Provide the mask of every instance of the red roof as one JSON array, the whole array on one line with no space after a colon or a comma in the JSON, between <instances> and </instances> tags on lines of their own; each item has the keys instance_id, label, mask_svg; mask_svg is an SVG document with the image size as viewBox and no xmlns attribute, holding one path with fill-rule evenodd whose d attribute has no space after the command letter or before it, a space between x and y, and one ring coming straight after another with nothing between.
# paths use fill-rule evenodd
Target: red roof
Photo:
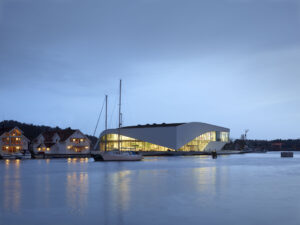
<instances>
[{"instance_id":1,"label":"red roof","mask_svg":"<svg viewBox=\"0 0 300 225\"><path fill-rule=\"evenodd\" d=\"M52 131L47 131L43 133L42 134L45 139L45 142L53 142L53 137L56 133L60 137L60 141L64 141L68 139L76 130L70 129L64 129L66 130Z\"/></svg>"}]
</instances>

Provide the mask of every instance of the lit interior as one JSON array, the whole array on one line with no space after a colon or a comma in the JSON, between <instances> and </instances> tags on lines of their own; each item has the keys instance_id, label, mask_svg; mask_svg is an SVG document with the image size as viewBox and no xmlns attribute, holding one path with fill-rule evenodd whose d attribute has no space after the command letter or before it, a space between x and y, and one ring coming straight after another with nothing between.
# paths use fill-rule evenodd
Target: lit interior
<instances>
[{"instance_id":1,"label":"lit interior","mask_svg":"<svg viewBox=\"0 0 300 225\"><path fill-rule=\"evenodd\" d=\"M173 150L174 152L174 149L172 149L158 145L147 142L142 141L132 138L126 136L120 135L120 150L123 151L164 151ZM100 140L100 150L104 151L105 149L105 136L107 136L107 143L106 150L109 151L116 149L118 149L118 134L109 134L102 136Z\"/></svg>"},{"instance_id":2,"label":"lit interior","mask_svg":"<svg viewBox=\"0 0 300 225\"><path fill-rule=\"evenodd\" d=\"M8 132L6 133L4 138L2 138L2 142L3 146L2 147L2 151L8 153L14 153L19 152L21 151L23 146L22 137L22 133L16 129L12 130L14 131Z\"/></svg>"},{"instance_id":3,"label":"lit interior","mask_svg":"<svg viewBox=\"0 0 300 225\"><path fill-rule=\"evenodd\" d=\"M219 132L211 131L213 132L208 132L197 137L196 138L180 148L179 151L204 151L205 147L207 146L209 142L214 141L228 142L229 136L229 132ZM169 148L154 144L147 142L142 141L129 137L120 134L120 150L123 151L174 151L174 149ZM106 142L105 138L107 137L106 151L110 151L118 148L118 134L108 134L101 137L100 142L100 150L103 151L105 150L105 142Z\"/></svg>"}]
</instances>

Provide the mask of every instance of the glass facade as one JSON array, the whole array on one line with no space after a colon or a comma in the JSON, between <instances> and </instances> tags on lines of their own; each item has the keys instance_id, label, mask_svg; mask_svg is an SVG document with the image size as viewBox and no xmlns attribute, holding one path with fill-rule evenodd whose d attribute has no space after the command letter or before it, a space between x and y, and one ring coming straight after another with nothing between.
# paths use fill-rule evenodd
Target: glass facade
<instances>
[{"instance_id":1,"label":"glass facade","mask_svg":"<svg viewBox=\"0 0 300 225\"><path fill-rule=\"evenodd\" d=\"M229 132L219 132L211 131L213 132L208 132L197 137L177 150L182 151L204 151L205 147L207 146L209 142L213 141L217 141L228 142L229 136ZM120 135L120 150L123 151L174 151L174 149L169 148L154 144L147 142L142 141L126 136ZM107 151L112 151L110 150L118 149L118 134L108 134L101 137L100 142L100 150L103 151L105 150L105 139L107 136Z\"/></svg>"},{"instance_id":2,"label":"glass facade","mask_svg":"<svg viewBox=\"0 0 300 225\"><path fill-rule=\"evenodd\" d=\"M220 141L223 142L229 142L229 133L227 132L220 132Z\"/></svg>"},{"instance_id":3,"label":"glass facade","mask_svg":"<svg viewBox=\"0 0 300 225\"><path fill-rule=\"evenodd\" d=\"M162 146L142 141L132 138L126 136L120 135L120 150L123 151L164 151L173 150L174 152L174 149L167 148ZM110 150L118 149L118 134L108 134L106 135L101 137L100 142L100 150L104 151L105 149L105 136L107 136L107 151L112 151Z\"/></svg>"},{"instance_id":4,"label":"glass facade","mask_svg":"<svg viewBox=\"0 0 300 225\"><path fill-rule=\"evenodd\" d=\"M206 133L201 135L197 137L185 145L180 148L179 151L204 151L205 147L207 146L209 142L214 141L216 141L216 132L208 132Z\"/></svg>"}]
</instances>

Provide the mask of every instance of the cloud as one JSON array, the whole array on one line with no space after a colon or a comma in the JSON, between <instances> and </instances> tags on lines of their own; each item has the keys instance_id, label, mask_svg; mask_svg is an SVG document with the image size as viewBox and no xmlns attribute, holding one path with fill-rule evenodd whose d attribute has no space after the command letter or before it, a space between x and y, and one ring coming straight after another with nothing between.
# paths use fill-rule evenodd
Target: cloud
<instances>
[{"instance_id":1,"label":"cloud","mask_svg":"<svg viewBox=\"0 0 300 225\"><path fill-rule=\"evenodd\" d=\"M297 86L299 82L298 73L300 31L296 1L291 0L276 2L270 0L239 2L234 1L162 0L101 1L91 0L82 1L76 0L5 0L0 27L0 94L6 98L0 99L0 105L12 104L5 114L21 119L42 121L49 123L74 123L74 126L89 130L82 118L96 118L98 108L93 105L105 94L116 96L118 78L124 78L124 116L126 125L139 123L160 122L201 121L214 123L230 127L237 133L251 117L260 119L260 113L265 110L272 114L272 118L281 118L277 107L287 105L290 101L297 101L296 96L300 95ZM22 105L23 111L19 113L18 106L9 102L19 96L28 100ZM279 112L283 115L294 115L298 106ZM256 129L266 130L258 124ZM68 120L70 113L74 119ZM290 126L294 126L291 119ZM54 114L59 111L59 115Z\"/></svg>"}]
</instances>

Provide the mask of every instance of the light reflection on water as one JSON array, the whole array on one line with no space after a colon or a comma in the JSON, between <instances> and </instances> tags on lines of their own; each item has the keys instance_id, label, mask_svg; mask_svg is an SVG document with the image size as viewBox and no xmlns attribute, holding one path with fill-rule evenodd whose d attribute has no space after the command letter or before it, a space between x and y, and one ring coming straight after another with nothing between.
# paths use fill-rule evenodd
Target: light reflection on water
<instances>
[{"instance_id":1,"label":"light reflection on water","mask_svg":"<svg viewBox=\"0 0 300 225\"><path fill-rule=\"evenodd\" d=\"M3 196L4 198L3 203L3 207L5 211L10 211L15 213L19 211L22 192L21 184L20 179L20 165L21 161L17 159L18 160L12 160L6 159L5 162L4 182L3 183Z\"/></svg>"},{"instance_id":2,"label":"light reflection on water","mask_svg":"<svg viewBox=\"0 0 300 225\"><path fill-rule=\"evenodd\" d=\"M68 207L70 208L72 212L78 213L82 213L87 206L88 202L87 203L88 188L89 182L87 173L81 173L73 172L67 174L66 195L66 199Z\"/></svg>"},{"instance_id":3,"label":"light reflection on water","mask_svg":"<svg viewBox=\"0 0 300 225\"><path fill-rule=\"evenodd\" d=\"M120 208L120 210L124 211L128 210L128 206L130 199L130 192L131 176L131 171L129 170L124 170L112 174L111 177L111 182L113 185L111 197L115 199L114 200L116 203L117 201Z\"/></svg>"},{"instance_id":4,"label":"light reflection on water","mask_svg":"<svg viewBox=\"0 0 300 225\"><path fill-rule=\"evenodd\" d=\"M15 160L0 160L0 225L3 220L7 224L50 225L55 224L74 225L86 223L91 224L143 225L158 224L241 224L245 225L260 224L299 224L300 197L298 193L300 186L300 158L297 154L294 159L281 159L278 154L268 154L237 155L222 157L214 160L209 157L151 157L142 162L95 162L89 158L77 159Z\"/></svg>"}]
</instances>

